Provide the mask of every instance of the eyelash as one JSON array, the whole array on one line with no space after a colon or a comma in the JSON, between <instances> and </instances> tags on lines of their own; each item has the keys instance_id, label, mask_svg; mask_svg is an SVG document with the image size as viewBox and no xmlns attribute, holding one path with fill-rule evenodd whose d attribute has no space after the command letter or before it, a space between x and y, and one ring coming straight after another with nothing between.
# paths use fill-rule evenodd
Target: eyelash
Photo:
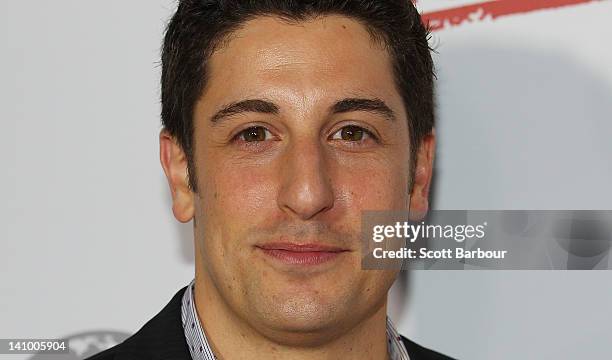
<instances>
[{"instance_id":1,"label":"eyelash","mask_svg":"<svg viewBox=\"0 0 612 360\"><path fill-rule=\"evenodd\" d=\"M341 139L334 139L335 135L341 133L343 129L344 130L348 128L355 128L355 129L363 132L365 136L366 136L378 143L379 142L379 138L374 134L374 132L362 126L357 125L353 124L348 124L343 126L334 132L330 137L330 139L335 140L339 140L354 144L362 142L368 139L363 139L356 141L347 140Z\"/></svg>"},{"instance_id":2,"label":"eyelash","mask_svg":"<svg viewBox=\"0 0 612 360\"><path fill-rule=\"evenodd\" d=\"M273 135L271 131L264 126L260 125L255 125L246 128L240 131L232 138L232 142L242 142L247 144L251 144L261 142L268 140L269 140L268 137L273 137ZM263 129L265 132L266 139L261 141L248 141L240 137L244 137L247 133L248 131L252 131L256 129Z\"/></svg>"}]
</instances>

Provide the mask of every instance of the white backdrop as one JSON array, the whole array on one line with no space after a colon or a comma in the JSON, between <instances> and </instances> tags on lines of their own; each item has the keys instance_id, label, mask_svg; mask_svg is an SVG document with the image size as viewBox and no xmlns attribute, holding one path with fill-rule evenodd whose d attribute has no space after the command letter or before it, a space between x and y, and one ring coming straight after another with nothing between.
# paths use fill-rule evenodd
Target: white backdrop
<instances>
[{"instance_id":1,"label":"white backdrop","mask_svg":"<svg viewBox=\"0 0 612 360\"><path fill-rule=\"evenodd\" d=\"M100 329L133 333L194 276L190 226L179 225L172 217L168 190L158 161L159 103L159 52L164 26L174 8L174 1L30 1L0 0L0 118L2 122L0 202L0 338L56 338ZM437 46L439 122L434 208L443 209L612 209L612 164L612 46L612 0L506 17L448 28L435 33L432 43ZM401 331L418 342L462 359L611 359L612 272L606 271L432 271L415 273L394 288L391 311ZM421 0L419 5L424 12L477 1ZM0 358L25 359L29 356L0 355Z\"/></svg>"}]
</instances>

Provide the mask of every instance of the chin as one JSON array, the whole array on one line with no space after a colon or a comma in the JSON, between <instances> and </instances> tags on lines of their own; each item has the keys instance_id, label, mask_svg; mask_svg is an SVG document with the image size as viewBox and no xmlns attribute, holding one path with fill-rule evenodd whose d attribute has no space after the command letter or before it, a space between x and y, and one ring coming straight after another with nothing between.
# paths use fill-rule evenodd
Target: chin
<instances>
[{"instance_id":1,"label":"chin","mask_svg":"<svg viewBox=\"0 0 612 360\"><path fill-rule=\"evenodd\" d=\"M316 346L332 340L338 332L339 324L350 323L353 311L344 313L338 309L346 309L344 301L323 301L319 294L301 294L290 298L277 295L268 299L267 304L262 304L260 311L256 311L258 319L251 319L257 323L256 327L260 332L276 342L287 345Z\"/></svg>"},{"instance_id":2,"label":"chin","mask_svg":"<svg viewBox=\"0 0 612 360\"><path fill-rule=\"evenodd\" d=\"M343 321L335 318L322 319L318 318L314 319L308 319L300 317L288 317L290 318L275 319L275 321L266 321L262 328L259 329L260 333L276 343L286 346L315 347L323 345L332 341L342 335L344 332L338 330L338 323Z\"/></svg>"}]
</instances>

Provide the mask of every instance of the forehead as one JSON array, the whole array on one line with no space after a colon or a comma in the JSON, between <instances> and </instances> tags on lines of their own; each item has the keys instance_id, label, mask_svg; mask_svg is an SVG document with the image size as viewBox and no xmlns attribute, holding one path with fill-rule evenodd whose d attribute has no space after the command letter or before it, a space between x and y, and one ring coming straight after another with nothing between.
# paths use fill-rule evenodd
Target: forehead
<instances>
[{"instance_id":1,"label":"forehead","mask_svg":"<svg viewBox=\"0 0 612 360\"><path fill-rule=\"evenodd\" d=\"M379 97L402 109L401 99L396 90L389 53L381 43L373 38L367 28L357 21L347 17L334 15L319 17L303 21L290 22L274 17L258 17L247 22L229 36L209 59L207 84L202 100L214 103L232 101L255 96L283 100L319 101L328 98L362 95Z\"/></svg>"}]
</instances>

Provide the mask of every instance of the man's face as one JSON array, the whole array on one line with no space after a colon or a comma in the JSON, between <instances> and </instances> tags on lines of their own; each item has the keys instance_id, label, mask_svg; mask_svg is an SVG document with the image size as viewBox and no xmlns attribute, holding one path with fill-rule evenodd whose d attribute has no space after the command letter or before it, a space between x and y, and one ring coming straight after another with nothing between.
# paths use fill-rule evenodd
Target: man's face
<instances>
[{"instance_id":1,"label":"man's face","mask_svg":"<svg viewBox=\"0 0 612 360\"><path fill-rule=\"evenodd\" d=\"M212 56L209 63L207 85L195 108L194 154L198 191L194 196L197 273L217 289L219 296L237 316L268 337L290 333L300 334L345 332L384 306L387 292L396 275L395 271L361 271L360 236L362 210L407 209L409 180L410 150L406 112L395 85L390 56L384 48L373 40L364 26L346 17L329 16L292 25L272 17L261 17L250 21L232 35Z\"/></svg>"}]
</instances>

